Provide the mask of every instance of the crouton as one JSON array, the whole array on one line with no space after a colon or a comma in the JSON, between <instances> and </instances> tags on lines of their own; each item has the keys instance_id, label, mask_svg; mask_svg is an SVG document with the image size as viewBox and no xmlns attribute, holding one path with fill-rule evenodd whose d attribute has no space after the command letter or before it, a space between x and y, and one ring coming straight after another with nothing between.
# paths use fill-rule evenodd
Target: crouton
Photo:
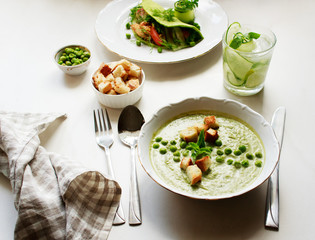
<instances>
[{"instance_id":1,"label":"crouton","mask_svg":"<svg viewBox=\"0 0 315 240\"><path fill-rule=\"evenodd\" d=\"M217 130L215 130L211 128L209 129L205 132L205 141L212 143L216 141L214 140L217 140L219 136L218 137L218 133Z\"/></svg>"},{"instance_id":2,"label":"crouton","mask_svg":"<svg viewBox=\"0 0 315 240\"><path fill-rule=\"evenodd\" d=\"M181 131L180 132L180 136L184 141L189 142L196 142L198 138L198 132L196 128L192 127L188 127L188 128Z\"/></svg>"},{"instance_id":3,"label":"crouton","mask_svg":"<svg viewBox=\"0 0 315 240\"><path fill-rule=\"evenodd\" d=\"M181 169L186 170L188 166L193 165L192 159L189 157L183 157L182 161L181 159L180 167Z\"/></svg>"},{"instance_id":4,"label":"crouton","mask_svg":"<svg viewBox=\"0 0 315 240\"><path fill-rule=\"evenodd\" d=\"M114 78L121 77L119 78L124 78L127 74L127 73L122 65L118 65L113 71L112 73L114 77Z\"/></svg>"},{"instance_id":5,"label":"crouton","mask_svg":"<svg viewBox=\"0 0 315 240\"><path fill-rule=\"evenodd\" d=\"M105 77L112 72L112 70L108 65L104 64L105 65L101 65L102 67L100 70L100 74L101 72L104 76Z\"/></svg>"},{"instance_id":6,"label":"crouton","mask_svg":"<svg viewBox=\"0 0 315 240\"><path fill-rule=\"evenodd\" d=\"M196 160L195 164L199 167L202 172L204 172L208 170L211 164L211 160L209 156L206 156L200 159Z\"/></svg>"},{"instance_id":7,"label":"crouton","mask_svg":"<svg viewBox=\"0 0 315 240\"><path fill-rule=\"evenodd\" d=\"M126 83L126 84L130 89L132 91L139 87L140 83L139 84L139 79L135 78L131 78L133 79L129 79Z\"/></svg>"},{"instance_id":8,"label":"crouton","mask_svg":"<svg viewBox=\"0 0 315 240\"><path fill-rule=\"evenodd\" d=\"M198 133L199 134L202 130L206 131L208 128L209 127L205 124L201 123L196 123L194 126L196 129Z\"/></svg>"},{"instance_id":9,"label":"crouton","mask_svg":"<svg viewBox=\"0 0 315 240\"><path fill-rule=\"evenodd\" d=\"M123 59L117 63L121 65L122 65L124 69L128 72L129 71L132 64L132 63L125 59Z\"/></svg>"},{"instance_id":10,"label":"crouton","mask_svg":"<svg viewBox=\"0 0 315 240\"><path fill-rule=\"evenodd\" d=\"M97 89L98 87L98 85L106 80L102 73L97 72L97 73L93 75L92 80L93 78L94 85Z\"/></svg>"},{"instance_id":11,"label":"crouton","mask_svg":"<svg viewBox=\"0 0 315 240\"><path fill-rule=\"evenodd\" d=\"M135 64L132 64L130 67L130 69L128 73L129 75L136 78L140 78L141 72L141 68Z\"/></svg>"},{"instance_id":12,"label":"crouton","mask_svg":"<svg viewBox=\"0 0 315 240\"><path fill-rule=\"evenodd\" d=\"M112 82L110 81L114 81L115 78L114 78L113 74L108 74L105 79L106 80Z\"/></svg>"},{"instance_id":13,"label":"crouton","mask_svg":"<svg viewBox=\"0 0 315 240\"><path fill-rule=\"evenodd\" d=\"M112 86L110 82L108 81L107 81L100 83L98 86L98 90L103 93L105 93L109 92L112 88Z\"/></svg>"},{"instance_id":14,"label":"crouton","mask_svg":"<svg viewBox=\"0 0 315 240\"><path fill-rule=\"evenodd\" d=\"M205 123L208 127L209 128L215 129L219 128L219 124L218 124L215 116L211 115L212 116L208 116L204 118L204 125Z\"/></svg>"},{"instance_id":15,"label":"crouton","mask_svg":"<svg viewBox=\"0 0 315 240\"><path fill-rule=\"evenodd\" d=\"M129 92L130 92L130 88L126 86L126 85L120 77L117 77L116 79L115 77L114 84L115 82L114 89L118 94L125 94Z\"/></svg>"},{"instance_id":16,"label":"crouton","mask_svg":"<svg viewBox=\"0 0 315 240\"><path fill-rule=\"evenodd\" d=\"M200 181L201 181L202 176L202 172L198 167L197 165L191 165L187 167L186 172L188 177L190 181L190 184L193 185Z\"/></svg>"},{"instance_id":17,"label":"crouton","mask_svg":"<svg viewBox=\"0 0 315 240\"><path fill-rule=\"evenodd\" d=\"M117 95L116 91L112 88L109 92L106 93L109 95Z\"/></svg>"}]
</instances>

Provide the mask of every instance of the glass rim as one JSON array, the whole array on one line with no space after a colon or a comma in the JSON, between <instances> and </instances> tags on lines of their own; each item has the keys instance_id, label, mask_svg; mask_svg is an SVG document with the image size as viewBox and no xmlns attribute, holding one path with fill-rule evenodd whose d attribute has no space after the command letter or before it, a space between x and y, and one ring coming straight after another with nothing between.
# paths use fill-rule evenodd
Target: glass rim
<instances>
[{"instance_id":1,"label":"glass rim","mask_svg":"<svg viewBox=\"0 0 315 240\"><path fill-rule=\"evenodd\" d=\"M245 24L241 26L248 27L264 29L264 32L269 32L272 36L272 43L270 47L266 49L256 52L249 52L238 50L233 48L228 45L225 38L226 34L227 31L224 31L222 39L223 43L230 49L239 53L245 54L247 55L260 54L265 53L273 49L275 46L277 42L277 38L274 32L269 29L265 27L248 24Z\"/></svg>"}]
</instances>

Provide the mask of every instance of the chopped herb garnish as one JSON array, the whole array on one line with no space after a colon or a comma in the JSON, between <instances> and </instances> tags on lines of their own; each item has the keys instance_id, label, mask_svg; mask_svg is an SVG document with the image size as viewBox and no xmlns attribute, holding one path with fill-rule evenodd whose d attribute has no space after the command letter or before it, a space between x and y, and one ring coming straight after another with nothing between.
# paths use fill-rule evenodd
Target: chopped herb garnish
<instances>
[{"instance_id":1,"label":"chopped herb garnish","mask_svg":"<svg viewBox=\"0 0 315 240\"><path fill-rule=\"evenodd\" d=\"M194 161L205 156L209 156L211 154L212 150L212 148L210 147L206 147L204 135L204 130L202 130L199 135L198 138L197 143L191 142L189 142L186 148L186 149L191 151L191 155Z\"/></svg>"},{"instance_id":2,"label":"chopped herb garnish","mask_svg":"<svg viewBox=\"0 0 315 240\"><path fill-rule=\"evenodd\" d=\"M243 44L245 44L250 42L254 39L258 39L260 36L260 34L253 32L251 32L244 34L240 32L236 32L238 33L235 33L233 39L230 44L230 47L234 49L240 48L239 47Z\"/></svg>"},{"instance_id":3,"label":"chopped herb garnish","mask_svg":"<svg viewBox=\"0 0 315 240\"><path fill-rule=\"evenodd\" d=\"M187 9L192 10L197 7L198 7L198 4L199 0L180 0L175 3L175 7L180 9L183 10Z\"/></svg>"}]
</instances>

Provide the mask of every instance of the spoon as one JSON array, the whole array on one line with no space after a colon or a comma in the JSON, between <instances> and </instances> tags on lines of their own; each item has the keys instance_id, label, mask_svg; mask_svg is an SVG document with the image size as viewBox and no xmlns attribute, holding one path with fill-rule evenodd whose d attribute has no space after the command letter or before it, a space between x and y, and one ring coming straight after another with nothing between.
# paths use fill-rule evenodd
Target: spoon
<instances>
[{"instance_id":1,"label":"spoon","mask_svg":"<svg viewBox=\"0 0 315 240\"><path fill-rule=\"evenodd\" d=\"M131 167L129 199L129 225L138 225L142 223L141 215L140 200L138 187L136 167L136 149L138 142L138 138L141 128L145 121L143 116L137 107L132 105L128 105L130 106L125 107L121 113L118 122L118 131L120 139L126 145L130 146L131 150Z\"/></svg>"}]
</instances>

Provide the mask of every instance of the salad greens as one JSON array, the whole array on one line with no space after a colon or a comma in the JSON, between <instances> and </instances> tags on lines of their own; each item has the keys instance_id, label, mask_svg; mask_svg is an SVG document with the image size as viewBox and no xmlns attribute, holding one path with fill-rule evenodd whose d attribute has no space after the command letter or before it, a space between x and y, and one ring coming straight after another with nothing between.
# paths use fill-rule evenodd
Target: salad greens
<instances>
[{"instance_id":1,"label":"salad greens","mask_svg":"<svg viewBox=\"0 0 315 240\"><path fill-rule=\"evenodd\" d=\"M142 0L142 3L141 3L130 10L130 20L129 24L137 41L152 47L158 48L158 52L161 53L163 48L174 51L180 50L180 49L194 46L204 39L200 31L200 26L197 24L188 24L181 21L176 17L174 9L165 9L154 1L150 0Z\"/></svg>"}]
</instances>

